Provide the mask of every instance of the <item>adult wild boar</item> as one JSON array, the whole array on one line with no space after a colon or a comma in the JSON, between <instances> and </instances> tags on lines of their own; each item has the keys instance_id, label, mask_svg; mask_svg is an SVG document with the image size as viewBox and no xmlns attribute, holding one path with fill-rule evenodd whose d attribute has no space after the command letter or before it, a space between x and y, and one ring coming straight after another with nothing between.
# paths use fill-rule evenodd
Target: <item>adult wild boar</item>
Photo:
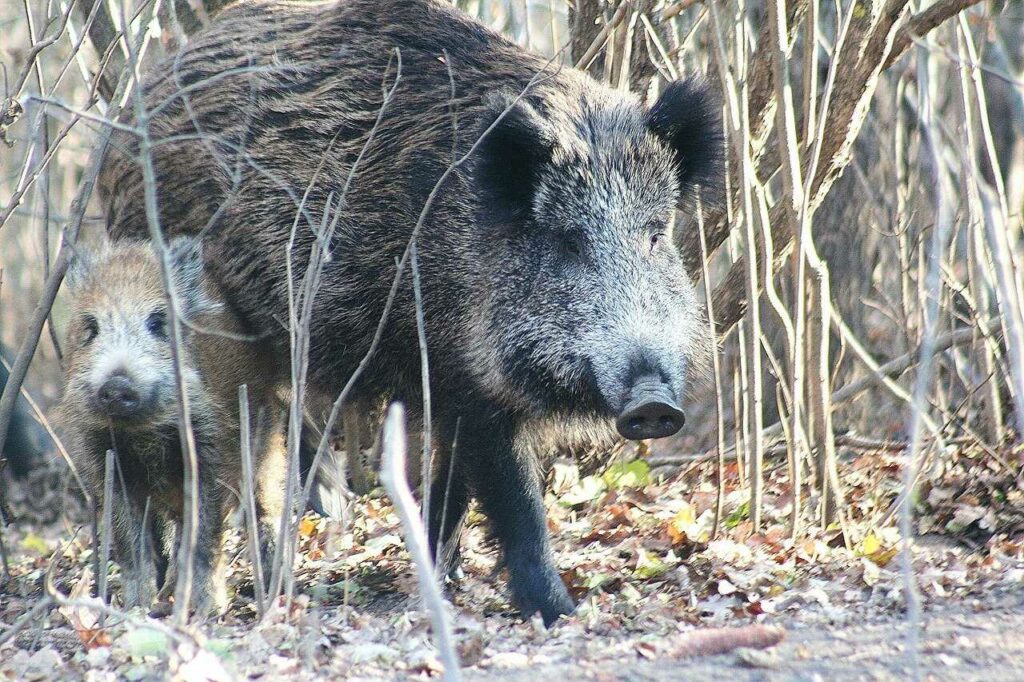
<instances>
[{"instance_id":1,"label":"adult wild boar","mask_svg":"<svg viewBox=\"0 0 1024 682\"><path fill-rule=\"evenodd\" d=\"M614 438L646 439L672 435L683 426L682 398L688 371L707 346L701 309L674 244L675 210L692 213L694 192L716 184L721 136L716 105L697 80L670 83L649 110L630 94L612 90L571 68L557 68L436 0L346 0L327 4L244 2L235 5L150 76L145 89L162 224L169 230L203 232L208 263L251 328L264 330L287 358L289 236L296 290L320 225L343 195L343 208L332 237L311 325L309 389L335 397L366 354L389 295L396 268L434 186L453 161L473 152L440 186L416 239L434 410L436 479L431 489L430 537L443 565L456 556L459 533L470 497L479 500L502 546L514 600L525 616L540 611L546 624L574 610L549 548L536 456L553 447ZM415 408L422 396L413 281L406 269L378 349L355 389L354 399L369 404L392 398ZM119 136L102 177L112 236L141 235L146 228L137 139ZM388 89L393 91L376 126Z\"/></svg>"}]
</instances>

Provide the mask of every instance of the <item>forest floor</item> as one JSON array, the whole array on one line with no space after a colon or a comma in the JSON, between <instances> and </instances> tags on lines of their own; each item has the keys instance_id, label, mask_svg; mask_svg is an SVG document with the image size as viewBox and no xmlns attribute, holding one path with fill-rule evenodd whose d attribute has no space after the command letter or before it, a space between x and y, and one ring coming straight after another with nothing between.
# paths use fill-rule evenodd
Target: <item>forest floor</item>
<instances>
[{"instance_id":1,"label":"forest floor","mask_svg":"<svg viewBox=\"0 0 1024 682\"><path fill-rule=\"evenodd\" d=\"M575 465L555 464L549 495L549 524L562 576L580 604L577 614L549 630L518 618L508 602L494 548L479 514L472 513L464 542L464 579L453 589L451 614L466 679L534 680L538 678L613 680L724 679L909 679L915 662L923 679L1024 680L1024 479L1018 453L951 451L941 466L927 466L915 505L914 575L922 608L916 648L911 645L898 535L890 512L900 487L899 452L844 450L845 525L822 530L806 524L795 542L787 532L793 495L785 465L772 469L766 481L763 532L752 533L746 489L735 463L727 464L720 531L712 537L717 492L715 463L705 460L653 470L647 461L625 459L592 476L580 476ZM286 608L282 601L257 620L245 545L234 537L229 582L234 596L229 614L183 631L140 612L113 612L100 624L96 602L86 596L92 583L88 532L68 522L75 500L48 480L19 485L8 502L17 519L4 530L12 576L0 590L0 680L139 680L176 678L189 680L438 679L441 671L396 516L385 496L359 499L348 524L307 515L300 526L300 556L296 563L297 598ZM737 647L751 633L779 632L784 641L770 648ZM65 604L43 609L18 622L42 597L47 579ZM693 637L722 628L710 649ZM115 595L120 584L115 570L110 581Z\"/></svg>"}]
</instances>

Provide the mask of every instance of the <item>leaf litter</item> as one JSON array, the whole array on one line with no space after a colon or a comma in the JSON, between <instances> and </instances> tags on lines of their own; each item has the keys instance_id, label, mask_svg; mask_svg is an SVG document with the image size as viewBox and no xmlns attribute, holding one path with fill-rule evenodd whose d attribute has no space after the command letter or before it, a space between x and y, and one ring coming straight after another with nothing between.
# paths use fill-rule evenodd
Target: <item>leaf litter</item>
<instances>
[{"instance_id":1,"label":"leaf litter","mask_svg":"<svg viewBox=\"0 0 1024 682\"><path fill-rule=\"evenodd\" d=\"M586 476L573 463L555 462L548 493L549 525L562 578L579 604L578 613L546 631L537 620L521 621L508 601L503 572L481 513L472 511L464 541L464 579L450 590L450 608L461 660L470 677L527 675L565 665L581 678L672 661L685 666L714 655L729 670L784 670L822 657L799 642L807 633L824 632L841 641L849 628L869 623L892 623L894 638L903 615L903 586L896 559L901 540L887 515L899 492L900 456L890 451L858 453L843 472L850 518L847 528L817 528L808 517L799 538L790 537L788 525L793 496L785 466L770 470L765 487L765 527L755 534L749 520L748 491L740 488L735 462L726 469L722 525L716 534L713 525L717 488L713 464L705 458L666 477L641 458L625 458ZM358 500L350 526L309 514L300 522L296 578L299 594L289 603L279 597L262 620L257 620L245 544L233 536L228 580L233 590L232 609L219 620L175 634L168 620L153 620L140 611L102 620L90 594L92 551L57 522L41 527L24 519L6 529L14 579L0 591L0 630L5 630L39 599L49 556L55 556L54 583L72 602L49 612L0 646L0 679L178 679L197 680L262 679L304 680L344 676L349 679L439 679L443 670L431 640L429 620L419 607L414 573L403 545L398 519L388 500L378 493ZM952 455L939 474L924 482L914 501L917 527L914 568L927 610L966 604L991 604L996 595L1024 595L1024 523L1021 470L990 461L983 453L962 452ZM936 650L935 665L947 665L951 655ZM111 579L114 594L120 586L116 568ZM968 612L963 627L972 631Z\"/></svg>"}]
</instances>

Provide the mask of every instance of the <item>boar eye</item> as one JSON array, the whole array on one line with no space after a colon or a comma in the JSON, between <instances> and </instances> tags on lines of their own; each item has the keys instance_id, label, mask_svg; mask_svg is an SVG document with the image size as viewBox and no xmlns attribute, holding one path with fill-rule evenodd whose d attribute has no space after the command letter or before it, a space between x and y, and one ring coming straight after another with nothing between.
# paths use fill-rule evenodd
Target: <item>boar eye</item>
<instances>
[{"instance_id":1,"label":"boar eye","mask_svg":"<svg viewBox=\"0 0 1024 682\"><path fill-rule=\"evenodd\" d=\"M167 339L166 320L166 312L162 310L158 310L151 313L146 320L146 329L155 337L162 339Z\"/></svg>"},{"instance_id":2,"label":"boar eye","mask_svg":"<svg viewBox=\"0 0 1024 682\"><path fill-rule=\"evenodd\" d=\"M655 250L666 235L662 232L657 232L650 235L650 249L652 253Z\"/></svg>"},{"instance_id":3,"label":"boar eye","mask_svg":"<svg viewBox=\"0 0 1024 682\"><path fill-rule=\"evenodd\" d=\"M99 332L99 327L97 319L91 315L87 315L83 318L84 336L82 343L83 346L87 345L95 339Z\"/></svg>"},{"instance_id":4,"label":"boar eye","mask_svg":"<svg viewBox=\"0 0 1024 682\"><path fill-rule=\"evenodd\" d=\"M562 238L561 243L562 249L565 255L574 258L579 258L583 252L582 238L577 235L567 234Z\"/></svg>"}]
</instances>

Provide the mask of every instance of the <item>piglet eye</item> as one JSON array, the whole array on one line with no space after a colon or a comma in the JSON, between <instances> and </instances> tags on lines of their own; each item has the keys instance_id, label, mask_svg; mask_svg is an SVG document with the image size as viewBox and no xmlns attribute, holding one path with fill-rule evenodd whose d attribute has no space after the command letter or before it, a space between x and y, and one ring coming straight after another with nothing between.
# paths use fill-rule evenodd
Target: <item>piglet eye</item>
<instances>
[{"instance_id":1,"label":"piglet eye","mask_svg":"<svg viewBox=\"0 0 1024 682\"><path fill-rule=\"evenodd\" d=\"M96 338L99 333L99 327L97 319L91 315L86 315L82 322L84 330L84 334L82 344L84 346L89 344Z\"/></svg>"},{"instance_id":2,"label":"piglet eye","mask_svg":"<svg viewBox=\"0 0 1024 682\"><path fill-rule=\"evenodd\" d=\"M166 312L162 310L158 310L151 313L146 320L146 328L153 336L162 339L167 339L166 316Z\"/></svg>"}]
</instances>

